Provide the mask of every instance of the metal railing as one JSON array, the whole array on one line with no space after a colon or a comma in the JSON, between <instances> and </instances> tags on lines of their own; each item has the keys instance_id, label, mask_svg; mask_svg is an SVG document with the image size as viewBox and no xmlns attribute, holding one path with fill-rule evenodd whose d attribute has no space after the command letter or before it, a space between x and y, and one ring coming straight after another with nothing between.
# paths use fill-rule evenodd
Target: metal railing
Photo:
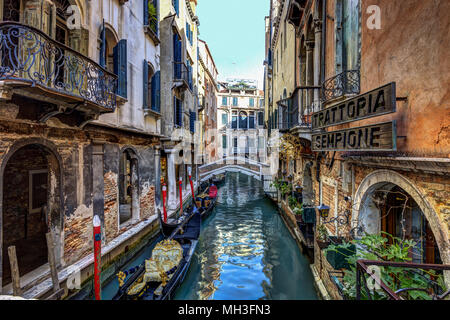
<instances>
[{"instance_id":1,"label":"metal railing","mask_svg":"<svg viewBox=\"0 0 450 320\"><path fill-rule=\"evenodd\" d=\"M404 268L416 269L418 271L413 271L416 275L420 275L419 270L437 270L439 271L450 270L450 265L436 264L425 264L402 262L379 261L371 260L358 260L356 264L356 299L361 301L361 282L364 286L365 292L368 298L372 301L372 296L367 284L366 274L373 278L374 280L385 293L390 300L404 300L400 295L413 291L420 291L428 293L432 292L431 295L433 300L442 300L450 295L450 289L442 293L437 292L438 290L435 282L428 280L432 286L431 288L400 288L394 292L385 282L375 276L372 276L372 272L369 270L369 266ZM360 281L362 277L364 281Z\"/></svg>"},{"instance_id":2,"label":"metal railing","mask_svg":"<svg viewBox=\"0 0 450 320\"><path fill-rule=\"evenodd\" d=\"M322 85L322 102L325 102L337 98L341 97L348 94L360 94L360 70L347 70L341 73L340 73L335 76L324 81Z\"/></svg>"},{"instance_id":3,"label":"metal railing","mask_svg":"<svg viewBox=\"0 0 450 320\"><path fill-rule=\"evenodd\" d=\"M185 82L188 87L191 87L192 81L191 75L189 71L189 70L184 62L174 62L174 80L180 80Z\"/></svg>"},{"instance_id":4,"label":"metal railing","mask_svg":"<svg viewBox=\"0 0 450 320\"><path fill-rule=\"evenodd\" d=\"M33 27L14 22L1 22L0 27L0 80L6 81L11 80L29 83L33 86L39 86L60 93L81 98L111 111L115 110L117 103L116 96L117 76L109 72L90 59L63 44L56 41L43 32Z\"/></svg>"},{"instance_id":5,"label":"metal railing","mask_svg":"<svg viewBox=\"0 0 450 320\"><path fill-rule=\"evenodd\" d=\"M285 131L298 126L309 128L311 128L311 114L315 111L319 111L320 101L320 87L308 86L300 86L302 87L297 87L293 94L290 98L283 99L277 102L279 108L278 117L278 129L281 131Z\"/></svg>"}]
</instances>

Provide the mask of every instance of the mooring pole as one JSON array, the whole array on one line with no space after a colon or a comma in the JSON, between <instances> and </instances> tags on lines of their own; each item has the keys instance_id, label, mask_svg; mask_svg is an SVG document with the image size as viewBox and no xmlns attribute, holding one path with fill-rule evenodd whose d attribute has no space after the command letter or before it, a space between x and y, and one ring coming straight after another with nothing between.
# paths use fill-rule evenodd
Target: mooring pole
<instances>
[{"instance_id":1,"label":"mooring pole","mask_svg":"<svg viewBox=\"0 0 450 320\"><path fill-rule=\"evenodd\" d=\"M166 203L167 189L165 184L164 182L162 189L162 198L163 204L164 222L167 223L167 214Z\"/></svg>"},{"instance_id":2,"label":"mooring pole","mask_svg":"<svg viewBox=\"0 0 450 320\"><path fill-rule=\"evenodd\" d=\"M195 196L193 184L192 179L192 168L190 167L188 167L188 173L190 184L191 190L194 206L196 206L195 200Z\"/></svg>"},{"instance_id":3,"label":"mooring pole","mask_svg":"<svg viewBox=\"0 0 450 320\"><path fill-rule=\"evenodd\" d=\"M179 186L180 202L180 215L184 214L183 213L183 203L182 186L182 177L180 177L179 180Z\"/></svg>"},{"instance_id":4,"label":"mooring pole","mask_svg":"<svg viewBox=\"0 0 450 320\"><path fill-rule=\"evenodd\" d=\"M9 247L8 248L8 253L10 262L11 272L12 283L13 293L14 296L20 296L22 295L22 291L20 283L20 275L17 258L16 252L16 248L15 246L11 246Z\"/></svg>"},{"instance_id":5,"label":"mooring pole","mask_svg":"<svg viewBox=\"0 0 450 320\"><path fill-rule=\"evenodd\" d=\"M95 296L95 300L101 300L101 283L100 279L101 271L101 222L99 217L95 214L93 221L94 248L94 282Z\"/></svg>"}]
</instances>

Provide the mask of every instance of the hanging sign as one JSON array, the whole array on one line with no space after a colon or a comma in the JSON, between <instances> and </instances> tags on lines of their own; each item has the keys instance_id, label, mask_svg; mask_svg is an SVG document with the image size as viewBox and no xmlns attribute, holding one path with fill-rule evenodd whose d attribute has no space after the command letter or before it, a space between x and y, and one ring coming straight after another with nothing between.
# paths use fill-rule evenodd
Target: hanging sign
<instances>
[{"instance_id":1,"label":"hanging sign","mask_svg":"<svg viewBox=\"0 0 450 320\"><path fill-rule=\"evenodd\" d=\"M315 151L396 151L396 121L383 123L335 131L326 132L312 135L312 150Z\"/></svg>"},{"instance_id":2,"label":"hanging sign","mask_svg":"<svg viewBox=\"0 0 450 320\"><path fill-rule=\"evenodd\" d=\"M390 113L396 112L396 90L395 81L386 85L366 93L347 100L341 103L312 114L312 129L324 128L354 121Z\"/></svg>"}]
</instances>

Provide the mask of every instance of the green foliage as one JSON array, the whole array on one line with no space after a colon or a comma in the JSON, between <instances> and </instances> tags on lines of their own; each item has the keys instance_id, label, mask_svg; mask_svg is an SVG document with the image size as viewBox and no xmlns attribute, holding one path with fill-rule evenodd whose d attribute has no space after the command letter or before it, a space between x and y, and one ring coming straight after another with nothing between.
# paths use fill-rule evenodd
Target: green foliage
<instances>
[{"instance_id":1,"label":"green foliage","mask_svg":"<svg viewBox=\"0 0 450 320\"><path fill-rule=\"evenodd\" d=\"M157 21L157 11L155 7L151 1L148 1L148 14L149 24L152 25L156 23Z\"/></svg>"},{"instance_id":2,"label":"green foliage","mask_svg":"<svg viewBox=\"0 0 450 320\"><path fill-rule=\"evenodd\" d=\"M271 184L271 185L269 186L274 187L282 193L282 195L288 194L288 193L292 192L292 184L290 184L285 181L279 179L275 179Z\"/></svg>"},{"instance_id":3,"label":"green foliage","mask_svg":"<svg viewBox=\"0 0 450 320\"><path fill-rule=\"evenodd\" d=\"M330 245L325 251L325 253L332 250L336 252L340 248L344 248L348 249L352 243L356 245L358 249L355 255L347 256L347 261L350 265L350 270L345 270L343 280L343 290L345 295L351 299L356 298L356 261L361 259L370 260L401 262L410 262L409 252L418 244L412 240L403 240L383 232L387 237L381 235L366 235L359 240L354 240L350 243L344 243L340 245ZM437 276L436 272L419 269L392 267L380 267L380 276L382 281L395 292L396 291L403 288L420 288L430 291L432 284L442 292L446 290L442 274ZM424 291L413 290L401 296L410 299L415 299L430 300L431 296ZM387 299L387 296L382 289L371 291L372 299L381 300ZM368 299L366 292L363 288L361 292L362 299ZM389 245L387 236L393 241ZM340 250L341 255L343 250Z\"/></svg>"},{"instance_id":4,"label":"green foliage","mask_svg":"<svg viewBox=\"0 0 450 320\"><path fill-rule=\"evenodd\" d=\"M317 236L318 240L323 241L325 241L324 242L328 240L328 236L329 236L327 228L322 224L320 224L317 228Z\"/></svg>"}]
</instances>

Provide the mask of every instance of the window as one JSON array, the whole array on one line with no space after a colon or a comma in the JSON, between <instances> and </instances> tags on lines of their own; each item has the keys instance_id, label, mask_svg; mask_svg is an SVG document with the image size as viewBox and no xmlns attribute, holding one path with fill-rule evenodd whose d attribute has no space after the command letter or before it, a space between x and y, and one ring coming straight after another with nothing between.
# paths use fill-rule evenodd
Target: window
<instances>
[{"instance_id":1,"label":"window","mask_svg":"<svg viewBox=\"0 0 450 320\"><path fill-rule=\"evenodd\" d=\"M359 68L359 0L336 0L336 21L335 25L336 29L336 72L339 73L346 70L354 70Z\"/></svg>"},{"instance_id":2,"label":"window","mask_svg":"<svg viewBox=\"0 0 450 320\"><path fill-rule=\"evenodd\" d=\"M182 65L181 67L182 59L182 43L181 38L178 34L174 33L173 36L173 49L174 69L174 78L177 79L181 79L182 77Z\"/></svg>"},{"instance_id":3,"label":"window","mask_svg":"<svg viewBox=\"0 0 450 320\"><path fill-rule=\"evenodd\" d=\"M250 98L249 101L249 105L250 107L254 107L254 98Z\"/></svg>"},{"instance_id":4,"label":"window","mask_svg":"<svg viewBox=\"0 0 450 320\"><path fill-rule=\"evenodd\" d=\"M258 112L258 124L259 126L263 126L264 124L264 113L262 112Z\"/></svg>"},{"instance_id":5,"label":"window","mask_svg":"<svg viewBox=\"0 0 450 320\"><path fill-rule=\"evenodd\" d=\"M172 4L174 8L177 15L178 17L179 15L179 0L172 0Z\"/></svg>"},{"instance_id":6,"label":"window","mask_svg":"<svg viewBox=\"0 0 450 320\"><path fill-rule=\"evenodd\" d=\"M144 6L143 11L144 16L143 23L144 25L149 26L152 31L156 34L158 34L158 0L144 0L143 2Z\"/></svg>"},{"instance_id":7,"label":"window","mask_svg":"<svg viewBox=\"0 0 450 320\"><path fill-rule=\"evenodd\" d=\"M258 149L264 149L265 141L263 140L265 140L263 136L259 136L258 139Z\"/></svg>"},{"instance_id":8,"label":"window","mask_svg":"<svg viewBox=\"0 0 450 320\"><path fill-rule=\"evenodd\" d=\"M228 114L226 113L222 113L222 125L227 125L228 123Z\"/></svg>"},{"instance_id":9,"label":"window","mask_svg":"<svg viewBox=\"0 0 450 320\"><path fill-rule=\"evenodd\" d=\"M183 123L183 102L177 98L175 96L174 98L174 125L177 127L182 127Z\"/></svg>"},{"instance_id":10,"label":"window","mask_svg":"<svg viewBox=\"0 0 450 320\"><path fill-rule=\"evenodd\" d=\"M249 119L249 127L250 129L254 129L255 127L255 114L254 112L250 112Z\"/></svg>"},{"instance_id":11,"label":"window","mask_svg":"<svg viewBox=\"0 0 450 320\"><path fill-rule=\"evenodd\" d=\"M237 97L233 97L233 106L238 106L238 98Z\"/></svg>"},{"instance_id":12,"label":"window","mask_svg":"<svg viewBox=\"0 0 450 320\"><path fill-rule=\"evenodd\" d=\"M246 113L242 111L239 114L239 129L248 129L248 122L247 113Z\"/></svg>"},{"instance_id":13,"label":"window","mask_svg":"<svg viewBox=\"0 0 450 320\"><path fill-rule=\"evenodd\" d=\"M222 104L223 106L227 106L227 99L228 101L227 97L222 97Z\"/></svg>"},{"instance_id":14,"label":"window","mask_svg":"<svg viewBox=\"0 0 450 320\"><path fill-rule=\"evenodd\" d=\"M195 133L195 128L196 116L196 112L192 111L190 111L190 131L193 133Z\"/></svg>"},{"instance_id":15,"label":"window","mask_svg":"<svg viewBox=\"0 0 450 320\"><path fill-rule=\"evenodd\" d=\"M232 129L237 129L237 119L238 121L237 117L238 119L237 115L237 111L233 111L232 118Z\"/></svg>"},{"instance_id":16,"label":"window","mask_svg":"<svg viewBox=\"0 0 450 320\"><path fill-rule=\"evenodd\" d=\"M41 211L42 207L47 204L47 192L48 174L48 170L30 170L29 173L29 206L28 213L36 213Z\"/></svg>"},{"instance_id":17,"label":"window","mask_svg":"<svg viewBox=\"0 0 450 320\"><path fill-rule=\"evenodd\" d=\"M222 147L223 149L227 149L227 137L226 135L222 135Z\"/></svg>"},{"instance_id":18,"label":"window","mask_svg":"<svg viewBox=\"0 0 450 320\"><path fill-rule=\"evenodd\" d=\"M160 71L154 72L152 67L148 61L144 60L143 81L144 88L143 91L143 110L150 109L156 112L160 113Z\"/></svg>"}]
</instances>

